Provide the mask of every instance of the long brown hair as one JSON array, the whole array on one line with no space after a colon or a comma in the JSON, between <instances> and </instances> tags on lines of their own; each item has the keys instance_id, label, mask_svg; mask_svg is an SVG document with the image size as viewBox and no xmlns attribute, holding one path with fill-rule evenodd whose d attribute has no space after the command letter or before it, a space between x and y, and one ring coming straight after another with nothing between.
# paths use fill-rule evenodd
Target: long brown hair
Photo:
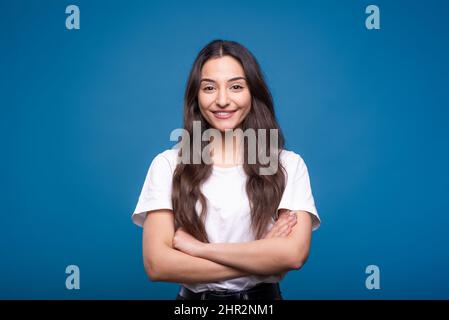
<instances>
[{"instance_id":1,"label":"long brown hair","mask_svg":"<svg viewBox=\"0 0 449 320\"><path fill-rule=\"evenodd\" d=\"M211 127L200 111L197 97L200 87L200 79L202 67L208 59L226 56L234 57L242 65L247 81L251 96L251 109L240 126L243 131L249 128L257 130L265 128L267 133L272 129L278 129L278 146L277 157L279 170L271 175L259 175L261 165L258 158L255 164L248 164L248 149L246 141L244 141L244 155L243 168L247 176L246 190L251 210L251 227L256 239L260 239L265 232L272 217L276 216L278 206L285 188L285 178L286 174L279 157L281 151L284 147L284 137L276 120L272 96L266 84L258 62L252 54L242 45L234 41L214 40L205 46L199 53L194 62L188 78L184 99L184 128L191 138L193 134L193 121L201 121L201 134ZM209 242L204 224L207 210L207 203L205 197L200 190L200 186L208 179L212 172L214 166L205 163L195 164L190 160L189 164L179 162L173 175L172 192L172 201L176 227L181 227L202 242ZM193 144L189 143L190 155L192 161L194 153ZM201 212L198 216L196 207L197 200L201 205ZM266 145L265 150L270 150L270 139L265 139ZM201 152L207 145L208 141L201 141Z\"/></svg>"}]
</instances>

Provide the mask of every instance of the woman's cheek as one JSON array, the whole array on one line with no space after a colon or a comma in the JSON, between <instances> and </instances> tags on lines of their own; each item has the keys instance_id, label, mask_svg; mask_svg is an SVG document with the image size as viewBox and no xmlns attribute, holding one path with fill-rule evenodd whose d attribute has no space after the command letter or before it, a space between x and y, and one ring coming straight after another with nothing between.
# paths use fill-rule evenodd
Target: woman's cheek
<instances>
[{"instance_id":1,"label":"woman's cheek","mask_svg":"<svg viewBox=\"0 0 449 320\"><path fill-rule=\"evenodd\" d=\"M242 92L241 96L239 98L239 105L245 108L245 112L248 112L250 108L251 104L251 97L248 92Z\"/></svg>"}]
</instances>

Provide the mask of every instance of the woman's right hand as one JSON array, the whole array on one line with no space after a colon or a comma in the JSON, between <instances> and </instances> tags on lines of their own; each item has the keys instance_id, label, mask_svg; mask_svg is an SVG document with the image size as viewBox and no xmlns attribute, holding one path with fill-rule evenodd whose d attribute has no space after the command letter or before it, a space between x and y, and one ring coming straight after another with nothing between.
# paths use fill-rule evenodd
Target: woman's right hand
<instances>
[{"instance_id":1,"label":"woman's right hand","mask_svg":"<svg viewBox=\"0 0 449 320\"><path fill-rule=\"evenodd\" d=\"M270 230L262 237L265 239L279 237L284 237L288 235L297 221L296 217L297 217L296 213L287 209L280 209L279 212L278 218L275 223Z\"/></svg>"}]
</instances>

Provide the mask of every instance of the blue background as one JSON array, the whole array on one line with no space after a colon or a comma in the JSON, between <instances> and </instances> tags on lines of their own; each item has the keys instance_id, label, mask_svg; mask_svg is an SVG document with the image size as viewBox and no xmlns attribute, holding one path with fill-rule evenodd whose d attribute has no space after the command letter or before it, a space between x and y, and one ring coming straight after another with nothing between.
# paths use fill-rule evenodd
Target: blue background
<instances>
[{"instance_id":1,"label":"blue background","mask_svg":"<svg viewBox=\"0 0 449 320\"><path fill-rule=\"evenodd\" d=\"M141 229L131 223L131 214L136 204L149 164L156 154L172 146L169 135L172 130L182 126L182 101L187 76L197 52L212 39L221 38L238 41L248 47L260 61L275 100L277 116L286 137L288 148L301 154L308 166L317 208L323 221L320 229L315 233L309 260L302 270L289 273L281 284L285 299L449 299L449 269L448 124L448 1L243 1L219 2L197 1L1 1L0 5L1 81L1 138L0 299L173 299L177 292L178 284L150 282L144 272L141 253ZM79 265L81 272L81 290L65 289L65 267L71 264ZM65 9L68 4L77 4L81 12L81 30L67 30ZM368 4L379 5L381 30L367 30L365 9ZM365 269L370 263L380 267L380 290L367 290Z\"/></svg>"}]
</instances>

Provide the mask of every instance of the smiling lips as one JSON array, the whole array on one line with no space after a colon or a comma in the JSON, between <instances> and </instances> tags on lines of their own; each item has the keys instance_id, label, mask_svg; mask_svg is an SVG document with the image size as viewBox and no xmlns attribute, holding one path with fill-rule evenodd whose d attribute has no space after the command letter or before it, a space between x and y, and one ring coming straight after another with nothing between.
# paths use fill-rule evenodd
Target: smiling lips
<instances>
[{"instance_id":1,"label":"smiling lips","mask_svg":"<svg viewBox=\"0 0 449 320\"><path fill-rule=\"evenodd\" d=\"M220 120L227 119L228 119L232 117L233 115L237 110L233 110L231 111L212 111L214 115L217 119L222 119Z\"/></svg>"}]
</instances>

